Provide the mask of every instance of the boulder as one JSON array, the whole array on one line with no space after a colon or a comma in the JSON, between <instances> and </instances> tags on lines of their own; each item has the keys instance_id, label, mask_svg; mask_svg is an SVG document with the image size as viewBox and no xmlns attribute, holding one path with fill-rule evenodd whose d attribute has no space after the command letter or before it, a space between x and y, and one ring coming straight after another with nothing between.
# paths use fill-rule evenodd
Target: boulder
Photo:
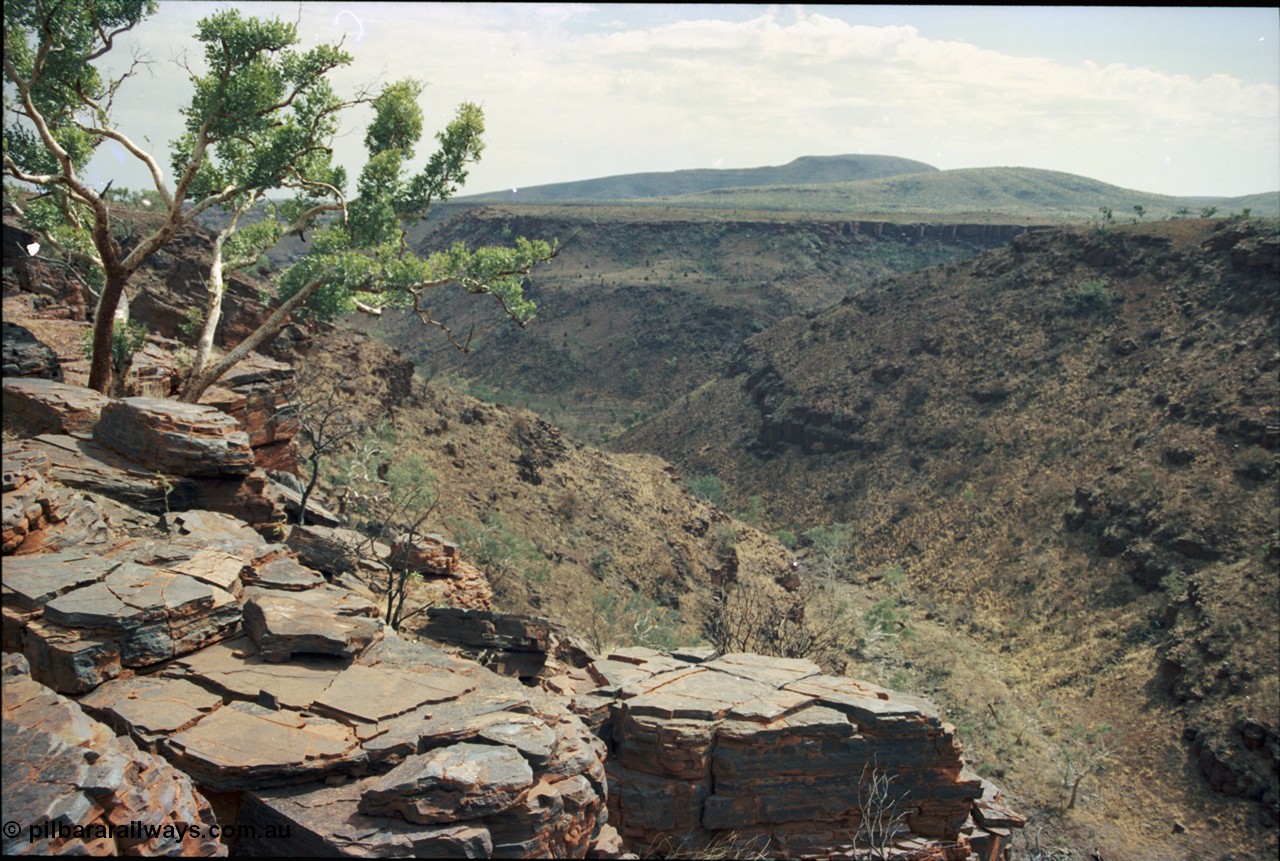
<instances>
[{"instance_id":1,"label":"boulder","mask_svg":"<svg viewBox=\"0 0 1280 861\"><path fill-rule=\"evenodd\" d=\"M37 338L26 328L5 320L1 324L0 347L2 354L3 377L27 377L42 378L62 382L63 372L55 351Z\"/></svg>"},{"instance_id":2,"label":"boulder","mask_svg":"<svg viewBox=\"0 0 1280 861\"><path fill-rule=\"evenodd\" d=\"M353 657L360 654L384 632L377 607L367 600L346 590L326 584L300 592L290 592L252 587L245 588L244 621L245 628L267 661L287 662L295 654L331 655Z\"/></svg>"},{"instance_id":3,"label":"boulder","mask_svg":"<svg viewBox=\"0 0 1280 861\"><path fill-rule=\"evenodd\" d=\"M80 706L31 679L23 656L7 655L3 667L4 770L3 787L6 819L22 826L12 834L6 825L3 841L4 855L36 855L73 854L155 856L226 856L227 850L210 831L216 822L212 808L186 775L159 758L138 748L128 737L118 737L105 725L89 718Z\"/></svg>"},{"instance_id":4,"label":"boulder","mask_svg":"<svg viewBox=\"0 0 1280 861\"><path fill-rule=\"evenodd\" d=\"M213 477L246 476L255 468L248 435L233 418L213 407L152 398L135 397L113 401L104 408L100 419L94 430L94 440L110 449L147 465L155 471L172 475Z\"/></svg>"},{"instance_id":5,"label":"boulder","mask_svg":"<svg viewBox=\"0 0 1280 861\"><path fill-rule=\"evenodd\" d=\"M93 390L37 377L22 378L6 377L3 382L3 405L6 421L25 435L33 436L45 433L62 434L90 434L109 398Z\"/></svg>"}]
</instances>

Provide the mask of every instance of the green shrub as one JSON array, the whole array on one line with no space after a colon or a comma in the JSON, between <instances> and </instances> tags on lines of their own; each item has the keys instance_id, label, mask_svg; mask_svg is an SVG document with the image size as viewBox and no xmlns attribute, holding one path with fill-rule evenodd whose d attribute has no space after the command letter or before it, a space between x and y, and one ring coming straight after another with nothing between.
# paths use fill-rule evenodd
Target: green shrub
<instances>
[{"instance_id":1,"label":"green shrub","mask_svg":"<svg viewBox=\"0 0 1280 861\"><path fill-rule=\"evenodd\" d=\"M794 550L798 543L798 539L795 533L786 529L780 529L773 533L774 537L788 550Z\"/></svg>"},{"instance_id":2,"label":"green shrub","mask_svg":"<svg viewBox=\"0 0 1280 861\"><path fill-rule=\"evenodd\" d=\"M1085 316L1105 312L1112 309L1117 298L1109 288L1105 280L1101 279L1091 279L1082 282L1073 290L1067 293L1066 300L1068 311L1076 316Z\"/></svg>"},{"instance_id":3,"label":"green shrub","mask_svg":"<svg viewBox=\"0 0 1280 861\"><path fill-rule=\"evenodd\" d=\"M719 478L713 474L691 476L686 479L685 486L688 492L694 496L721 508L725 502L725 497L723 484Z\"/></svg>"}]
</instances>

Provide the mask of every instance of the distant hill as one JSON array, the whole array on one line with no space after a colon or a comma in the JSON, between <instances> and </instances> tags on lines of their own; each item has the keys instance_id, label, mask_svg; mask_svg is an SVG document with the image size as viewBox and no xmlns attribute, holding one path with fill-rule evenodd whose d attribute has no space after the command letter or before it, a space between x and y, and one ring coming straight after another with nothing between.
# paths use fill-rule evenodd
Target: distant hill
<instances>
[{"instance_id":1,"label":"distant hill","mask_svg":"<svg viewBox=\"0 0 1280 861\"><path fill-rule=\"evenodd\" d=\"M649 172L535 186L515 190L464 196L456 199L463 203L538 202L581 200L608 201L696 194L714 189L846 182L936 171L934 167L918 161L883 155L802 156L785 165L738 169L691 169L666 172Z\"/></svg>"},{"instance_id":2,"label":"distant hill","mask_svg":"<svg viewBox=\"0 0 1280 861\"><path fill-rule=\"evenodd\" d=\"M1216 207L1218 215L1250 209L1254 216L1280 216L1280 191L1239 197L1175 197L1127 189L1069 173L1024 167L993 167L924 172L852 181L714 189L661 202L665 205L763 210L781 210L889 215L993 215L1071 220L1100 218L1102 207L1110 207L1116 220L1128 221L1137 217L1134 206L1143 206L1145 221L1182 215L1200 215L1207 207Z\"/></svg>"}]
</instances>

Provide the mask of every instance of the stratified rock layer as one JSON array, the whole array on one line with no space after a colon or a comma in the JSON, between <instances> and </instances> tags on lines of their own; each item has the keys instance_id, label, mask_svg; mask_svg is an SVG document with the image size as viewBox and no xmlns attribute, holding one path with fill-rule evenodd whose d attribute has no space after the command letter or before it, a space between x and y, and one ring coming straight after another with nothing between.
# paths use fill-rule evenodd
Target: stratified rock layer
<instances>
[{"instance_id":1,"label":"stratified rock layer","mask_svg":"<svg viewBox=\"0 0 1280 861\"><path fill-rule=\"evenodd\" d=\"M170 856L174 855L225 856L227 850L209 831L215 820L209 802L197 792L189 777L160 758L139 749L129 738L117 738L108 727L86 716L80 706L31 679L23 656L6 655L3 670L3 704L4 738L3 787L6 824L2 845L4 855L94 854L101 855ZM9 822L20 825L16 833L10 833Z\"/></svg>"},{"instance_id":2,"label":"stratified rock layer","mask_svg":"<svg viewBox=\"0 0 1280 861\"><path fill-rule=\"evenodd\" d=\"M255 464L248 435L235 419L213 407L152 398L135 397L114 401L103 408L101 417L94 429L94 439L106 447L147 465L159 472L176 475L213 477L248 475Z\"/></svg>"},{"instance_id":3,"label":"stratified rock layer","mask_svg":"<svg viewBox=\"0 0 1280 861\"><path fill-rule=\"evenodd\" d=\"M812 662L734 653L710 660L683 660L644 649L626 649L588 666L591 683L576 685L575 709L607 739L614 752L608 763L612 820L630 847L660 847L660 851L695 851L718 846L791 857L900 845L901 849L968 845L971 836L998 853L1008 832L992 834L972 819L976 801L984 797L984 782L963 772L962 749L954 730L929 702L847 678L824 675ZM886 837L868 833L873 816L896 818ZM889 796L873 792L876 777L889 777ZM999 798L988 798L994 811Z\"/></svg>"},{"instance_id":4,"label":"stratified rock layer","mask_svg":"<svg viewBox=\"0 0 1280 861\"><path fill-rule=\"evenodd\" d=\"M37 377L23 378L5 377L3 383L3 405L6 421L23 432L33 435L44 433L66 434L91 432L109 398L91 389Z\"/></svg>"}]
</instances>

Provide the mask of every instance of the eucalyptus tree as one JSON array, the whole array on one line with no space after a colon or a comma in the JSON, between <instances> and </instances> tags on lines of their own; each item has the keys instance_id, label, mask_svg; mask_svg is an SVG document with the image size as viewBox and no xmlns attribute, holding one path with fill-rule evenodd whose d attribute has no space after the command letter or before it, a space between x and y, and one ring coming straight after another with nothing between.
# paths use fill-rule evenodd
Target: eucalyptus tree
<instances>
[{"instance_id":1,"label":"eucalyptus tree","mask_svg":"<svg viewBox=\"0 0 1280 861\"><path fill-rule=\"evenodd\" d=\"M12 203L41 241L80 267L96 298L89 386L103 392L109 389L115 312L134 273L186 225L212 208L226 211L215 239L195 365L181 396L192 401L233 364L274 335L293 312L304 308L325 319L356 308L374 309L393 302L411 307L425 323L441 328L460 347L446 323L432 318L424 300L428 290L448 284L495 296L505 314L523 326L535 310L522 293L523 275L556 252L545 243L520 240L514 248L467 249L459 245L421 259L406 248L404 228L457 189L482 151L483 115L477 106L465 103L438 138L439 148L416 174L408 169L422 132L421 85L405 80L343 101L334 93L327 76L353 59L336 44L299 50L295 24L244 17L233 8L200 20L195 40L204 48L203 70L186 67L193 89L181 136L171 145L172 187L156 157L114 124L111 114L115 95L142 62L138 57L119 77L104 77L94 64L114 49L116 41L157 8L151 0L6 0L4 174L39 191L27 204ZM249 265L284 236L314 228L308 254L281 275L277 288L282 301L260 328L224 356L215 360L213 346L228 272ZM161 222L125 253L113 234L109 198L81 177L98 146L111 140L145 166L162 203ZM365 140L370 156L350 204L344 199L345 170L332 162L331 142L342 110L370 101L376 114ZM245 216L271 193L293 194L287 202L269 206L268 217L249 225Z\"/></svg>"}]
</instances>

